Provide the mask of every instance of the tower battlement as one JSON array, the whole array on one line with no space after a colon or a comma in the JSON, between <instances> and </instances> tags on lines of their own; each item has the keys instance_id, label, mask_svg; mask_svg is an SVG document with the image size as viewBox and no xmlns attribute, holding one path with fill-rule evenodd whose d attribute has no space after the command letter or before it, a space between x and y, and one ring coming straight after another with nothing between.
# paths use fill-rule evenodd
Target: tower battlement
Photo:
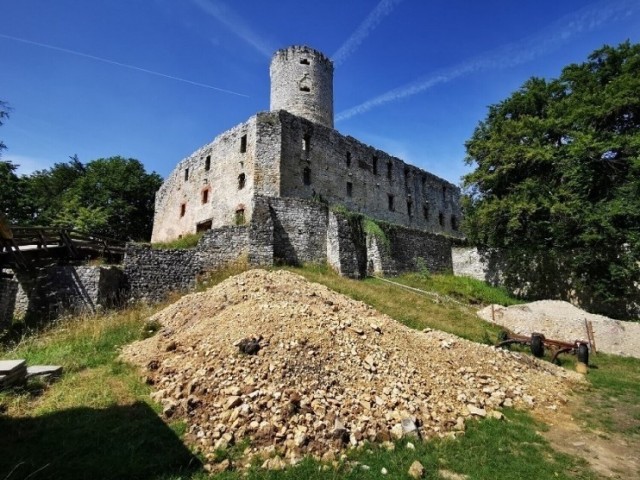
<instances>
[{"instance_id":1,"label":"tower battlement","mask_svg":"<svg viewBox=\"0 0 640 480\"><path fill-rule=\"evenodd\" d=\"M321 52L307 46L301 46L296 45L279 50L273 55L270 67L271 90L270 101L270 111L284 110L330 128L334 128L333 107L333 62Z\"/></svg>"}]
</instances>

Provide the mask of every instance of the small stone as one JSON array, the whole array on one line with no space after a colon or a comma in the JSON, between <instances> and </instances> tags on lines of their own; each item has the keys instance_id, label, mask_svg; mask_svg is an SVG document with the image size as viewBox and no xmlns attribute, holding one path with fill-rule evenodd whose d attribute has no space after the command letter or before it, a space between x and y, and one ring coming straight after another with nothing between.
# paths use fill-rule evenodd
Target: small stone
<instances>
[{"instance_id":1,"label":"small stone","mask_svg":"<svg viewBox=\"0 0 640 480\"><path fill-rule=\"evenodd\" d=\"M370 326L373 330L379 333L381 333L381 327L379 325L371 323Z\"/></svg>"},{"instance_id":2,"label":"small stone","mask_svg":"<svg viewBox=\"0 0 640 480\"><path fill-rule=\"evenodd\" d=\"M242 401L241 397L237 396L231 396L227 401L224 408L228 410L240 405Z\"/></svg>"},{"instance_id":3,"label":"small stone","mask_svg":"<svg viewBox=\"0 0 640 480\"><path fill-rule=\"evenodd\" d=\"M494 410L494 411L489 412L488 416L491 418L493 418L498 420L502 420L504 417L504 416L501 412L497 411Z\"/></svg>"},{"instance_id":4,"label":"small stone","mask_svg":"<svg viewBox=\"0 0 640 480\"><path fill-rule=\"evenodd\" d=\"M413 443L409 442L406 444L406 448L411 450L415 450L415 445Z\"/></svg>"},{"instance_id":5,"label":"small stone","mask_svg":"<svg viewBox=\"0 0 640 480\"><path fill-rule=\"evenodd\" d=\"M403 435L403 429L401 424L396 424L391 428L390 432L393 437L397 439L401 439Z\"/></svg>"},{"instance_id":6,"label":"small stone","mask_svg":"<svg viewBox=\"0 0 640 480\"><path fill-rule=\"evenodd\" d=\"M424 475L425 470L423 466L420 462L416 460L411 465L408 471L408 475L413 478L416 479L422 478Z\"/></svg>"},{"instance_id":7,"label":"small stone","mask_svg":"<svg viewBox=\"0 0 640 480\"><path fill-rule=\"evenodd\" d=\"M481 417L485 417L487 414L485 409L479 408L474 405L470 404L469 403L466 407L470 415L480 416Z\"/></svg>"},{"instance_id":8,"label":"small stone","mask_svg":"<svg viewBox=\"0 0 640 480\"><path fill-rule=\"evenodd\" d=\"M381 474L383 475L387 475L388 474L388 470L387 469L383 467L381 470Z\"/></svg>"}]
</instances>

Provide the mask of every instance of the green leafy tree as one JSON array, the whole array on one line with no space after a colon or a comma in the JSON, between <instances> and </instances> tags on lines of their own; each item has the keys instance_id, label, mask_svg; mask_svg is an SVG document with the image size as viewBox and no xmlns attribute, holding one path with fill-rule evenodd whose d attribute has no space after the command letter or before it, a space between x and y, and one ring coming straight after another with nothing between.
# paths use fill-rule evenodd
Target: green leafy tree
<instances>
[{"instance_id":1,"label":"green leafy tree","mask_svg":"<svg viewBox=\"0 0 640 480\"><path fill-rule=\"evenodd\" d=\"M60 224L64 223L82 229L120 239L146 240L150 238L153 223L154 203L155 193L163 181L157 173L148 174L139 160L117 156L92 161L85 165L83 172L64 193L62 197L62 207L54 222Z\"/></svg>"},{"instance_id":2,"label":"green leafy tree","mask_svg":"<svg viewBox=\"0 0 640 480\"><path fill-rule=\"evenodd\" d=\"M10 108L7 102L0 100L0 126L2 126L5 119L9 117L9 114ZM0 156L2 152L2 150L6 149L6 146L2 140L0 140Z\"/></svg>"},{"instance_id":3,"label":"green leafy tree","mask_svg":"<svg viewBox=\"0 0 640 480\"><path fill-rule=\"evenodd\" d=\"M468 164L475 164L475 170L464 177L465 194L465 232L470 240L481 246L500 248L505 255L506 282L513 290L526 284L529 295L536 297L578 298L590 310L621 316L631 315L630 307L637 300L640 269L640 46L627 42L615 47L605 46L590 55L587 62L566 67L558 79L548 80L532 78L506 100L490 107L487 118L479 124L470 140L466 143Z\"/></svg>"}]
</instances>

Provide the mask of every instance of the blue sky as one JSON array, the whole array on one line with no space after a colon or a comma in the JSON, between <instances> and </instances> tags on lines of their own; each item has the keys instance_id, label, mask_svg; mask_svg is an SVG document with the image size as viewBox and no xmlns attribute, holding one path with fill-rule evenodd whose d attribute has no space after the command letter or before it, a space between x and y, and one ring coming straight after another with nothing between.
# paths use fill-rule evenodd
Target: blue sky
<instances>
[{"instance_id":1,"label":"blue sky","mask_svg":"<svg viewBox=\"0 0 640 480\"><path fill-rule=\"evenodd\" d=\"M531 76L556 77L566 64L584 61L589 53L605 44L616 45L626 40L640 41L640 0L518 0L351 0L301 1L159 0L22 0L0 2L0 98L12 106L11 118L0 128L0 137L8 147L1 158L21 165L22 174L48 167L77 153L83 162L115 155L137 158L150 170L166 176L178 161L229 128L269 108L269 61L274 50L293 44L305 44L324 52L335 61L334 100L337 129L458 184L461 175L470 170L464 163L464 143L487 112L487 107L507 97Z\"/></svg>"}]
</instances>

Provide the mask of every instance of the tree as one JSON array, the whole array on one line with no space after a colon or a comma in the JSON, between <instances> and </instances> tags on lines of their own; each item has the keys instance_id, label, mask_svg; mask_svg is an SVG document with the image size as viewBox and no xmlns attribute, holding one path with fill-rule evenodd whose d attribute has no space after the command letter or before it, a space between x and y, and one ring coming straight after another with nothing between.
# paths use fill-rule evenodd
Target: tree
<instances>
[{"instance_id":1,"label":"tree","mask_svg":"<svg viewBox=\"0 0 640 480\"><path fill-rule=\"evenodd\" d=\"M566 67L558 79L548 80L532 78L506 100L490 107L487 118L479 124L470 140L466 143L467 163L476 165L475 170L464 177L465 197L465 233L471 241L481 246L500 248L506 255L506 280L511 288L521 287L526 283L532 296L578 297L582 304L595 311L622 316L630 314L629 307L639 297L640 263L640 46L627 42L615 47L606 46L592 53L587 62Z\"/></svg>"},{"instance_id":2,"label":"tree","mask_svg":"<svg viewBox=\"0 0 640 480\"><path fill-rule=\"evenodd\" d=\"M9 114L10 108L7 102L0 100L0 126L4 125L3 124L4 119L8 118ZM0 139L0 155L1 157L2 150L6 149L6 145Z\"/></svg>"},{"instance_id":3,"label":"tree","mask_svg":"<svg viewBox=\"0 0 640 480\"><path fill-rule=\"evenodd\" d=\"M139 160L117 156L90 161L85 167L83 172L64 193L62 197L62 207L54 222L58 224L70 224L74 227L116 238L131 240L146 240L150 238L153 223L154 203L155 193L163 181L157 173L148 174Z\"/></svg>"}]
</instances>

